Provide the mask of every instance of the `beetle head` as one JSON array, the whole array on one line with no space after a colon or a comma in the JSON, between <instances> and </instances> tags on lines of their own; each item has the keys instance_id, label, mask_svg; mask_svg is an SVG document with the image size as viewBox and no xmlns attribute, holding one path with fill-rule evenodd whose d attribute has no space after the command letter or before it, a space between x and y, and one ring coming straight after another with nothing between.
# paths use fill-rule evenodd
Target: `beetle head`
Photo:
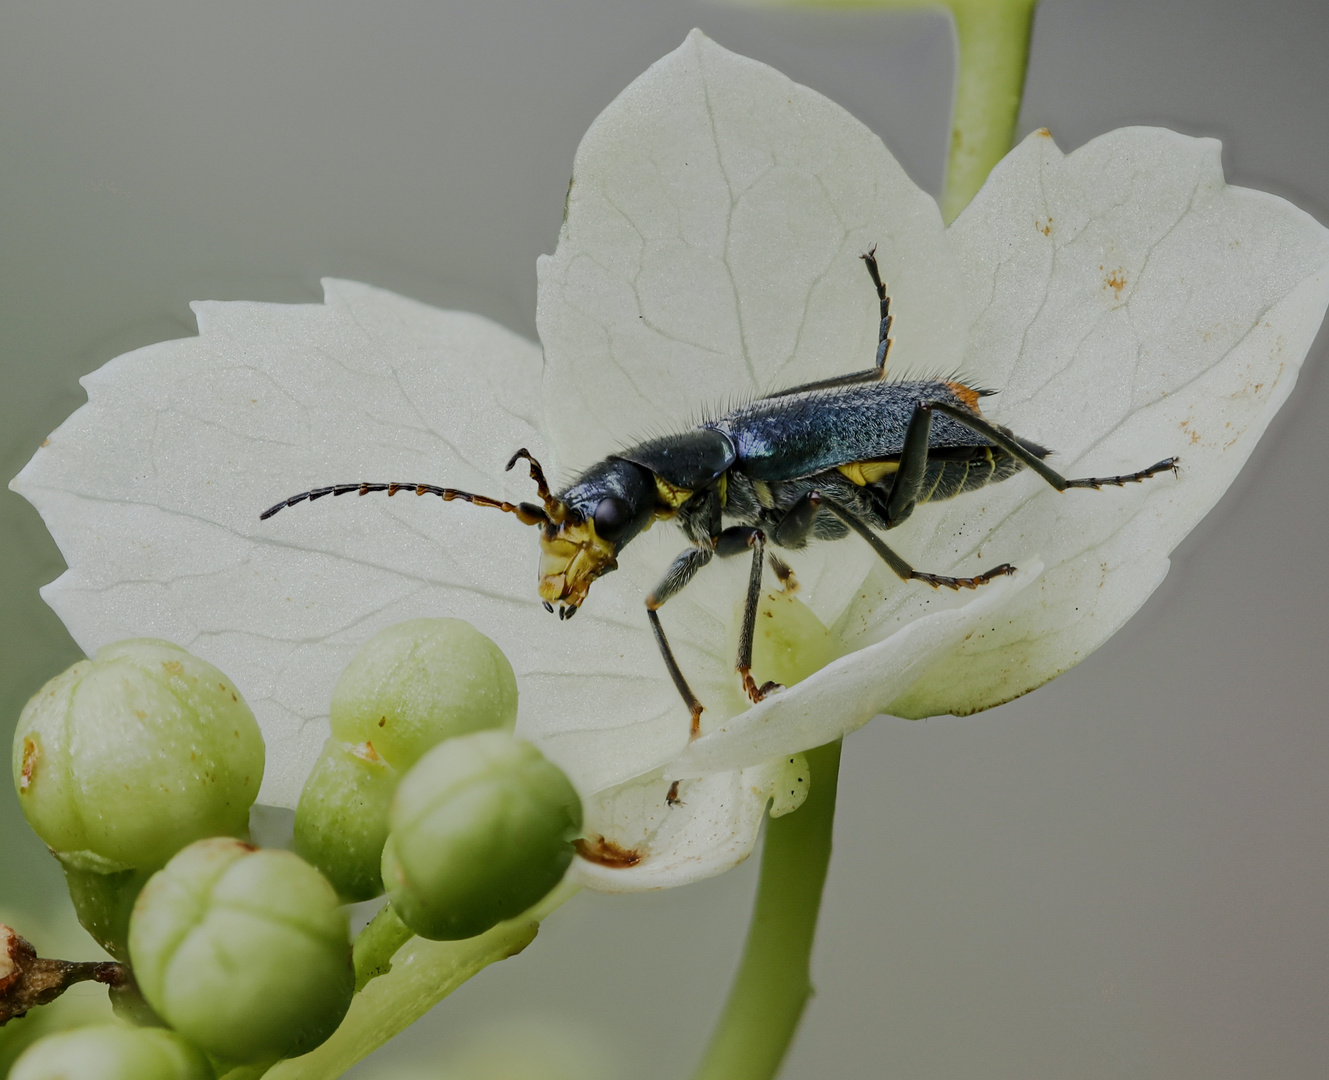
<instances>
[{"instance_id":1,"label":"beetle head","mask_svg":"<svg viewBox=\"0 0 1329 1080\"><path fill-rule=\"evenodd\" d=\"M552 513L542 525L539 594L547 610L560 603L559 618L570 618L585 599L592 581L617 568L617 552L650 523L655 512L655 483L648 469L620 459L610 458L589 468L572 486L552 500L564 511L557 519Z\"/></svg>"}]
</instances>

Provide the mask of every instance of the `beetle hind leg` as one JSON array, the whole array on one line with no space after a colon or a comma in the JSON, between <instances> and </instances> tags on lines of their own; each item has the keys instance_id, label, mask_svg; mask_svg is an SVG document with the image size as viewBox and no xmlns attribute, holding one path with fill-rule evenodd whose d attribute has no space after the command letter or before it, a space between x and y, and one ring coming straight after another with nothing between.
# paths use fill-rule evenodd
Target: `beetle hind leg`
<instances>
[{"instance_id":1,"label":"beetle hind leg","mask_svg":"<svg viewBox=\"0 0 1329 1080\"><path fill-rule=\"evenodd\" d=\"M917 580L934 587L946 587L957 591L962 588L973 589L990 582L997 577L1012 575L1016 568L1010 564L1004 563L981 574L970 577L954 577L915 570L911 565L880 539L869 525L847 508L822 495L819 503L842 520L865 540L899 578L906 581Z\"/></svg>"},{"instance_id":2,"label":"beetle hind leg","mask_svg":"<svg viewBox=\"0 0 1329 1080\"><path fill-rule=\"evenodd\" d=\"M973 411L940 401L926 401L916 404L915 413L935 410L949 416L984 437L1010 454L1036 473L1059 492L1072 488L1089 488L1098 490L1105 486L1124 486L1129 483L1139 483L1160 473L1170 471L1176 474L1180 458L1173 456L1160 461L1149 467L1133 473L1107 477L1066 478L1046 464L1041 457L1008 432L994 425Z\"/></svg>"}]
</instances>

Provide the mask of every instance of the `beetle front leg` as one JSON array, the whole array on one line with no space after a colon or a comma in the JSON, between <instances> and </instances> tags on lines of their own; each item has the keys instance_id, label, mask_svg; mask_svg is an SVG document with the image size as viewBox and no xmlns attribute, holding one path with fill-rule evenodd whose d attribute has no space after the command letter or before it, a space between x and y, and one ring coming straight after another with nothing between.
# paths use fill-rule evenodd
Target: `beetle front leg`
<instances>
[{"instance_id":1,"label":"beetle front leg","mask_svg":"<svg viewBox=\"0 0 1329 1080\"><path fill-rule=\"evenodd\" d=\"M738 554L747 549L752 549L752 562L735 669L742 681L745 692L753 703L760 702L773 690L782 688L780 684L769 681L759 686L751 674L752 655L756 618L759 606L764 562L765 534L761 529L743 526L734 526L723 531L716 540L716 553L722 557Z\"/></svg>"},{"instance_id":2,"label":"beetle front leg","mask_svg":"<svg viewBox=\"0 0 1329 1080\"><path fill-rule=\"evenodd\" d=\"M672 652L656 612L667 600L686 586L699 570L710 562L715 552L710 548L696 547L687 549L676 558L645 602L649 622L666 667L676 688L690 711L691 718L690 737L695 739L700 733L700 716L704 708L689 686Z\"/></svg>"}]
</instances>

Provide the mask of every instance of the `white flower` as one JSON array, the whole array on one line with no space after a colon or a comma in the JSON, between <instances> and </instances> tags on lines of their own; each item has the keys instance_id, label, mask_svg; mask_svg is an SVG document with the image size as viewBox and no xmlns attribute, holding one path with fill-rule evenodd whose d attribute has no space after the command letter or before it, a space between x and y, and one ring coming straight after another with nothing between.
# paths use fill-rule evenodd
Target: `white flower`
<instances>
[{"instance_id":1,"label":"white flower","mask_svg":"<svg viewBox=\"0 0 1329 1080\"><path fill-rule=\"evenodd\" d=\"M291 806L326 732L321 721L337 672L381 626L425 614L464 617L497 642L515 666L521 694L519 729L567 771L587 800L587 827L640 857L631 869L580 863L581 879L604 889L672 885L720 871L747 855L769 798L786 810L801 797L797 752L858 727L880 711L905 716L973 712L1022 694L1070 667L1114 632L1163 579L1169 551L1219 497L1288 393L1329 300L1329 233L1277 197L1223 185L1217 143L1146 128L1114 132L1065 157L1043 132L1017 147L950 231L874 135L828 100L695 34L631 85L592 126L578 153L559 250L540 264L539 348L473 315L440 311L361 285L329 280L324 305L196 304L200 336L131 352L84 380L90 396L14 483L41 510L71 569L43 592L85 651L126 636L163 636L210 660L239 683L269 740L264 800ZM732 672L734 621L749 561L718 560L661 610L662 623L705 710L702 737L689 745L687 715L656 651L641 601L685 540L665 524L631 543L571 624L546 616L536 596L536 535L507 514L403 496L302 505L260 524L257 512L285 495L323 483L363 480L429 481L516 501L534 498L523 471L501 472L511 452L525 446L561 481L643 435L686 428L706 411L777 388L870 367L876 343L876 300L857 256L875 244L896 316L891 374L955 374L1001 393L984 401L984 414L1055 450L1052 465L1068 476L1129 472L1177 454L1182 471L1123 489L1056 493L1030 473L919 512L890 539L920 569L971 574L1009 560L1022 572L961 596L901 583L856 539L790 553L806 605L825 627L822 671L749 709Z\"/></svg>"}]
</instances>

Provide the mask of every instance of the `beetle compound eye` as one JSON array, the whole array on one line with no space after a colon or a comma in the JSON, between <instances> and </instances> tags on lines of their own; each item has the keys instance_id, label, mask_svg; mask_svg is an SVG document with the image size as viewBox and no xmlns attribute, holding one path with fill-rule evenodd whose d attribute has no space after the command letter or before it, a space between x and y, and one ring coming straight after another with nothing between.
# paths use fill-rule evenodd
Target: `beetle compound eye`
<instances>
[{"instance_id":1,"label":"beetle compound eye","mask_svg":"<svg viewBox=\"0 0 1329 1080\"><path fill-rule=\"evenodd\" d=\"M624 531L631 519L630 507L622 500L611 496L600 500L594 512L594 524L596 532L603 539L612 542Z\"/></svg>"}]
</instances>

